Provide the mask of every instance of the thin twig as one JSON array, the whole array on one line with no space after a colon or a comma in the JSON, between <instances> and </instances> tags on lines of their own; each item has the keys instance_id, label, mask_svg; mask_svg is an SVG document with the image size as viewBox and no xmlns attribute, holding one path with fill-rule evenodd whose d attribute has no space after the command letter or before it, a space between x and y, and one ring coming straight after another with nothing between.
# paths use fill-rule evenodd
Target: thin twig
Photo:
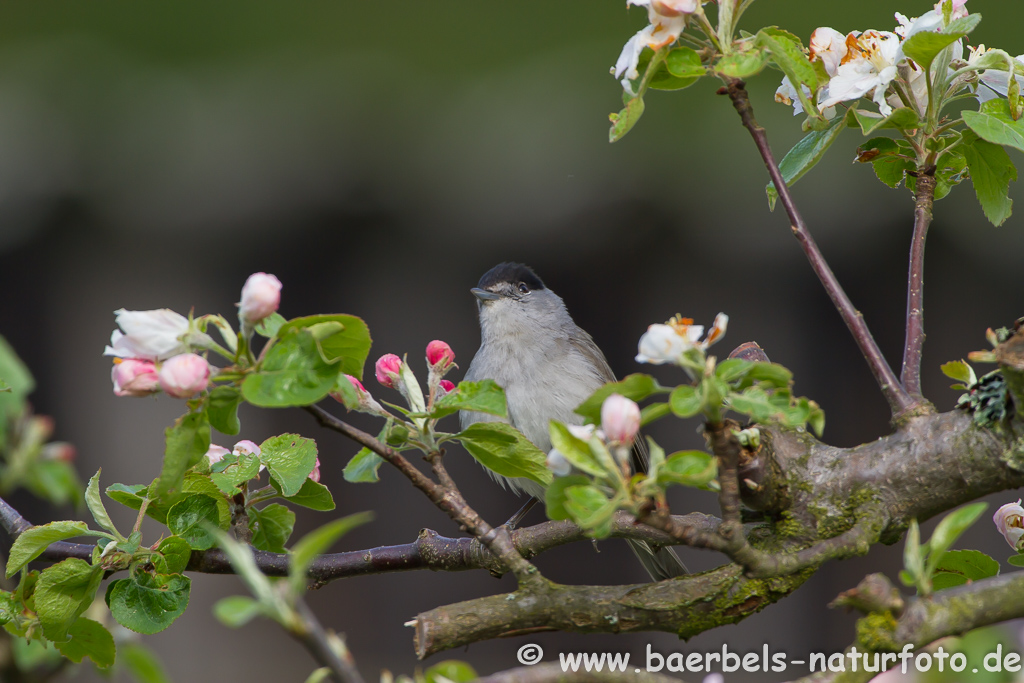
<instances>
[{"instance_id":1,"label":"thin twig","mask_svg":"<svg viewBox=\"0 0 1024 683\"><path fill-rule=\"evenodd\" d=\"M330 668L339 683L365 683L346 648L338 648L333 641L338 642L336 636L325 631L317 618L302 600L297 600L295 610L301 621L297 628L287 630L293 637L306 647L317 662L322 666Z\"/></svg>"},{"instance_id":2,"label":"thin twig","mask_svg":"<svg viewBox=\"0 0 1024 683\"><path fill-rule=\"evenodd\" d=\"M790 220L793 233L800 243L813 269L833 302L857 343L890 406L894 416L906 414L918 406L918 401L909 395L900 383L882 354L859 311L855 308L836 278L809 232L770 149L765 131L755 120L744 81L730 78L720 93L728 94L744 125L748 129L763 160L778 193L779 198Z\"/></svg>"},{"instance_id":3,"label":"thin twig","mask_svg":"<svg viewBox=\"0 0 1024 683\"><path fill-rule=\"evenodd\" d=\"M915 221L910 254L907 291L907 304L906 335L901 376L902 382L908 393L921 398L920 370L923 344L925 338L923 308L923 278L925 243L928 229L932 220L932 211L936 186L935 165L917 174L915 205Z\"/></svg>"}]
</instances>

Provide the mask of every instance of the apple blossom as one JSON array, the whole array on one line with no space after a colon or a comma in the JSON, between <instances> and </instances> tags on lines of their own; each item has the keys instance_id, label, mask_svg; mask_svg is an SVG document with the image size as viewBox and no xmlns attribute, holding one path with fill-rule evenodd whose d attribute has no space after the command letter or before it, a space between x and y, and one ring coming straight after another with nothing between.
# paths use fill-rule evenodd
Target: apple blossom
<instances>
[{"instance_id":1,"label":"apple blossom","mask_svg":"<svg viewBox=\"0 0 1024 683\"><path fill-rule=\"evenodd\" d=\"M546 466L555 476L560 477L568 476L572 470L572 464L565 458L564 454L556 449L551 449L546 460Z\"/></svg>"},{"instance_id":2,"label":"apple blossom","mask_svg":"<svg viewBox=\"0 0 1024 683\"><path fill-rule=\"evenodd\" d=\"M449 380L443 379L439 383L439 389L443 392L442 396L448 394L456 390L456 385Z\"/></svg>"},{"instance_id":3,"label":"apple blossom","mask_svg":"<svg viewBox=\"0 0 1024 683\"><path fill-rule=\"evenodd\" d=\"M454 353L451 348L446 342L439 340L433 340L426 346L426 359L428 364L432 367L437 367L441 370L448 368L454 361Z\"/></svg>"},{"instance_id":4,"label":"apple blossom","mask_svg":"<svg viewBox=\"0 0 1024 683\"><path fill-rule=\"evenodd\" d=\"M1021 499L1014 503L1009 503L1000 507L993 516L993 521L1000 532L1004 537L1009 545L1019 552L1024 551L1024 544L1022 540L1024 536L1024 509L1021 505Z\"/></svg>"},{"instance_id":5,"label":"apple blossom","mask_svg":"<svg viewBox=\"0 0 1024 683\"><path fill-rule=\"evenodd\" d=\"M811 62L820 61L829 77L834 77L843 59L847 56L846 36L829 27L819 27L812 32L809 43L809 53L808 57ZM781 103L794 106L794 116L804 112L798 93L787 75L775 93L775 101ZM828 85L819 89L818 98L819 103L828 98ZM827 118L831 119L835 113L834 107L825 107L821 111ZM812 94L806 85L801 84L801 88L808 97Z\"/></svg>"},{"instance_id":6,"label":"apple blossom","mask_svg":"<svg viewBox=\"0 0 1024 683\"><path fill-rule=\"evenodd\" d=\"M664 324L656 324L650 325L647 332L641 337L638 347L637 362L654 364L679 363L682 354L694 348L705 349L719 340L725 333L728 321L728 315L719 312L712 327L704 341L700 340L704 330L703 326L693 324L693 320L676 316Z\"/></svg>"},{"instance_id":7,"label":"apple blossom","mask_svg":"<svg viewBox=\"0 0 1024 683\"><path fill-rule=\"evenodd\" d=\"M282 283L273 275L262 272L258 272L249 276L242 289L241 300L238 305L240 319L250 324L258 323L276 311L279 306Z\"/></svg>"},{"instance_id":8,"label":"apple blossom","mask_svg":"<svg viewBox=\"0 0 1024 683\"><path fill-rule=\"evenodd\" d=\"M131 358L125 359L115 358L111 373L114 393L118 396L126 396L139 397L152 394L160 390L156 366L153 361Z\"/></svg>"},{"instance_id":9,"label":"apple blossom","mask_svg":"<svg viewBox=\"0 0 1024 683\"><path fill-rule=\"evenodd\" d=\"M394 388L398 379L402 364L402 360L396 354L385 354L378 359L375 365L375 375L379 383L388 388Z\"/></svg>"},{"instance_id":10,"label":"apple blossom","mask_svg":"<svg viewBox=\"0 0 1024 683\"><path fill-rule=\"evenodd\" d=\"M208 449L205 455L208 462L211 466L219 462L227 455L231 453L228 449L215 444L211 444Z\"/></svg>"},{"instance_id":11,"label":"apple blossom","mask_svg":"<svg viewBox=\"0 0 1024 683\"><path fill-rule=\"evenodd\" d=\"M319 458L317 458L313 469L309 475L308 478L314 482L319 483L320 479L320 463Z\"/></svg>"},{"instance_id":12,"label":"apple blossom","mask_svg":"<svg viewBox=\"0 0 1024 683\"><path fill-rule=\"evenodd\" d=\"M856 100L866 95L870 95L884 117L893 111L885 97L888 86L897 76L897 64L900 54L900 38L894 33L870 30L858 35L855 31L848 36L846 42L848 53L829 82L829 96L817 105L822 110L842 102Z\"/></svg>"},{"instance_id":13,"label":"apple blossom","mask_svg":"<svg viewBox=\"0 0 1024 683\"><path fill-rule=\"evenodd\" d=\"M615 65L611 71L627 91L632 92L629 82L639 77L637 69L641 53L645 47L657 50L674 42L686 26L687 16L697 11L701 4L698 0L627 0L627 5L643 6L648 8L649 25L635 34L625 45Z\"/></svg>"},{"instance_id":14,"label":"apple blossom","mask_svg":"<svg viewBox=\"0 0 1024 683\"><path fill-rule=\"evenodd\" d=\"M250 440L241 440L235 444L232 450L232 453L237 456L248 455L256 455L258 458L261 454L261 447Z\"/></svg>"},{"instance_id":15,"label":"apple blossom","mask_svg":"<svg viewBox=\"0 0 1024 683\"><path fill-rule=\"evenodd\" d=\"M206 389L209 383L210 367L205 359L195 354L188 353L178 355L165 361L161 366L158 374L160 386L167 394L176 398L190 398Z\"/></svg>"},{"instance_id":16,"label":"apple blossom","mask_svg":"<svg viewBox=\"0 0 1024 683\"><path fill-rule=\"evenodd\" d=\"M640 428L641 415L639 406L633 401L619 394L612 394L603 401L601 412L601 426L609 441L613 443L628 445L632 444Z\"/></svg>"},{"instance_id":17,"label":"apple blossom","mask_svg":"<svg viewBox=\"0 0 1024 683\"><path fill-rule=\"evenodd\" d=\"M169 309L161 309L145 311L129 311L125 309L115 310L116 324L122 329L113 331L110 344L104 351L104 355L155 361L163 360L188 351L188 347L185 341L190 332L190 324L187 318Z\"/></svg>"}]
</instances>

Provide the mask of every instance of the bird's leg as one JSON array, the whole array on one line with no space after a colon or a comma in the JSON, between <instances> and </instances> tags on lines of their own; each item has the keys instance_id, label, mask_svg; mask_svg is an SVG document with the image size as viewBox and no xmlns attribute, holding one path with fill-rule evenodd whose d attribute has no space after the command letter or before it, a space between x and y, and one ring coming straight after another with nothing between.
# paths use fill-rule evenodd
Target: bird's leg
<instances>
[{"instance_id":1,"label":"bird's leg","mask_svg":"<svg viewBox=\"0 0 1024 683\"><path fill-rule=\"evenodd\" d=\"M535 505L539 502L538 498L531 496L521 508L518 512L513 515L504 525L511 531L515 529L532 508Z\"/></svg>"}]
</instances>

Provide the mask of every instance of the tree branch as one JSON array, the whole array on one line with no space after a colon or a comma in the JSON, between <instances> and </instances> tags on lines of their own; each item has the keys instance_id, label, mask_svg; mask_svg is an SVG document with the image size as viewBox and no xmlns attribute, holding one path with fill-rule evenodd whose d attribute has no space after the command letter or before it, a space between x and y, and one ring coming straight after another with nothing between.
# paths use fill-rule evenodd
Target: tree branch
<instances>
[{"instance_id":1,"label":"tree branch","mask_svg":"<svg viewBox=\"0 0 1024 683\"><path fill-rule=\"evenodd\" d=\"M796 206L793 198L770 148L765 131L755 120L751 103L743 81L738 79L727 79L727 86L718 91L723 94L728 94L744 125L748 129L763 160L789 218L794 235L800 243L812 267L849 329L890 405L894 417L899 417L910 413L921 407L921 402L910 396L897 379L870 332L861 314L854 306L837 280L817 246Z\"/></svg>"},{"instance_id":2,"label":"tree branch","mask_svg":"<svg viewBox=\"0 0 1024 683\"><path fill-rule=\"evenodd\" d=\"M932 211L936 186L934 165L916 175L915 220L910 255L910 262L908 274L906 335L901 376L902 383L908 393L917 397L921 397L920 371L923 343L925 338L923 308L923 279L925 243L928 229L932 220Z\"/></svg>"}]
</instances>

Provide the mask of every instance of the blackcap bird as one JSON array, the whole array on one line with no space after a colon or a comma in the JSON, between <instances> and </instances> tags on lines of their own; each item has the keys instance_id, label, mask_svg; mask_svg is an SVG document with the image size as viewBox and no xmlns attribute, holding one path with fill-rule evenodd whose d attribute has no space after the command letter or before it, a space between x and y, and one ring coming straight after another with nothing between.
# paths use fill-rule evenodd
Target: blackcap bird
<instances>
[{"instance_id":1,"label":"blackcap bird","mask_svg":"<svg viewBox=\"0 0 1024 683\"><path fill-rule=\"evenodd\" d=\"M471 291L477 300L482 340L465 377L468 381L493 380L506 392L509 422L542 451L550 450L549 421L553 419L568 425L580 425L584 419L573 411L601 386L616 380L603 354L589 334L574 323L562 299L548 288L530 267L515 263L502 263L489 270ZM685 567L670 548L654 549L644 542L629 539L630 545L654 581L685 574ZM522 491L540 500L544 500L544 487L530 479L505 477L487 470L494 479L518 493ZM463 429L476 422L501 420L481 412L461 411L460 416Z\"/></svg>"}]
</instances>

